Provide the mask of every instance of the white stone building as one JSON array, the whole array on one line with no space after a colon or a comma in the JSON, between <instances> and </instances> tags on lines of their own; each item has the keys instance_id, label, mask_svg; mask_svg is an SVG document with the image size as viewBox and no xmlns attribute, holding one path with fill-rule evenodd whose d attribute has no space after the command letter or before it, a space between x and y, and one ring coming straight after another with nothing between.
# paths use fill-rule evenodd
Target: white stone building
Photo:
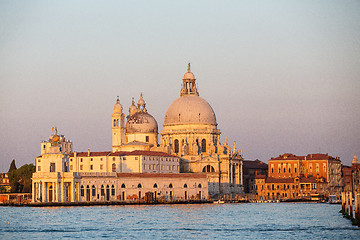
<instances>
[{"instance_id":1,"label":"white stone building","mask_svg":"<svg viewBox=\"0 0 360 240\"><path fill-rule=\"evenodd\" d=\"M188 70L184 76L180 93L180 97L171 104L165 115L164 128L161 132L161 140L158 144L158 124L154 117L148 113L142 93L137 104L133 100L129 110L129 116L125 116L118 97L114 106L114 110L111 116L112 140L112 151L96 152L74 152L72 142L66 140L64 136L57 134L57 130L50 136L49 140L41 143L41 155L36 158L36 172L33 176L33 202L99 201L132 200L137 195L141 199L148 193L152 193L156 199L165 199L169 200L197 198L204 199L210 194L214 197L226 194L238 194L243 193L242 156L235 146L231 148L226 142L222 145L220 141L220 131L217 127L216 117L212 108L204 99L200 97L195 78L189 66ZM134 187L121 188L125 185ZM160 187L155 188L155 184Z\"/></svg>"}]
</instances>

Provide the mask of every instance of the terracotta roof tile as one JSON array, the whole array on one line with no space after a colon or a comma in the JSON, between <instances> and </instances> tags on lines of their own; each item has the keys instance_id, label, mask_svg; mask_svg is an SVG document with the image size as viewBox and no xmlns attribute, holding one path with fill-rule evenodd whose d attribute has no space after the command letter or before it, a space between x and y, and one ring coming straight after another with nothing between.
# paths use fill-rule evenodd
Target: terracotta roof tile
<instances>
[{"instance_id":1,"label":"terracotta roof tile","mask_svg":"<svg viewBox=\"0 0 360 240\"><path fill-rule=\"evenodd\" d=\"M269 166L265 163L259 160L253 160L255 161L249 160L243 160L243 166L244 168L261 169L267 169L268 167Z\"/></svg>"}]
</instances>

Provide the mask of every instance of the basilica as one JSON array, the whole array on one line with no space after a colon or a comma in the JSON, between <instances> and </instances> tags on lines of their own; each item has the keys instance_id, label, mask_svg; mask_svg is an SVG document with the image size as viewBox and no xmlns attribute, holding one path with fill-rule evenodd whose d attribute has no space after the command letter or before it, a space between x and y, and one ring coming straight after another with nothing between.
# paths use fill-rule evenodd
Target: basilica
<instances>
[{"instance_id":1,"label":"basilica","mask_svg":"<svg viewBox=\"0 0 360 240\"><path fill-rule=\"evenodd\" d=\"M111 116L112 142L111 151L95 152L79 152L73 151L72 143L54 129L48 140L41 143L41 155L35 158L36 170L32 177L33 185L33 202L127 201L145 199L166 201L217 198L226 195L234 196L243 193L243 180L242 171L243 159L235 144L231 148L227 143L226 137L223 145L220 141L220 131L217 127L215 112L206 100L200 97L194 74L190 71L190 63L188 69L183 78L179 97L170 106L165 115L163 129L160 133L160 141L157 121L147 110L143 93L137 103L133 99L127 117L118 97L115 104Z\"/></svg>"}]
</instances>

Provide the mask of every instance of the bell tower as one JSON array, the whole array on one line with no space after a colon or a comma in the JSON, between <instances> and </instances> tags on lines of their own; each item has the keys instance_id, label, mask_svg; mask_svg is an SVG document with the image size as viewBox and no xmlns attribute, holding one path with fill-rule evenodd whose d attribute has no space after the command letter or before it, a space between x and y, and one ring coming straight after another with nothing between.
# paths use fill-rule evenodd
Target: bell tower
<instances>
[{"instance_id":1,"label":"bell tower","mask_svg":"<svg viewBox=\"0 0 360 240\"><path fill-rule=\"evenodd\" d=\"M112 152L119 151L121 145L124 144L125 140L125 127L124 129L125 114L121 111L123 110L122 105L121 106L119 99L119 95L114 106L114 111L112 115L111 114L112 122Z\"/></svg>"}]
</instances>

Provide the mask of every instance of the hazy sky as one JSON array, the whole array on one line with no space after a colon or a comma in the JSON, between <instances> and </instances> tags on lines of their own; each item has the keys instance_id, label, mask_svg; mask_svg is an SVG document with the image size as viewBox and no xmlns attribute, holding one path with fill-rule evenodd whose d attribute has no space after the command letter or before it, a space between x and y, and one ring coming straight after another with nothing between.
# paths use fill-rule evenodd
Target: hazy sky
<instances>
[{"instance_id":1,"label":"hazy sky","mask_svg":"<svg viewBox=\"0 0 360 240\"><path fill-rule=\"evenodd\" d=\"M190 62L199 87L200 95L209 102L215 111L222 141L226 135L230 144L235 141L246 159L259 159L266 162L270 158L289 152L298 155L320 152L340 157L343 163L350 164L354 153L360 154L360 1L337 0L309 1L208 1L10 1L2 0L0 7L0 171L7 171L12 159L16 159L17 166L34 162L34 158L40 154L40 141L48 139L52 126L57 126L60 133L72 140L76 151L98 151L111 150L111 115L117 94L127 114L133 96L137 100L142 91L149 112L156 118L161 131L166 110L179 95L181 80Z\"/></svg>"}]
</instances>

